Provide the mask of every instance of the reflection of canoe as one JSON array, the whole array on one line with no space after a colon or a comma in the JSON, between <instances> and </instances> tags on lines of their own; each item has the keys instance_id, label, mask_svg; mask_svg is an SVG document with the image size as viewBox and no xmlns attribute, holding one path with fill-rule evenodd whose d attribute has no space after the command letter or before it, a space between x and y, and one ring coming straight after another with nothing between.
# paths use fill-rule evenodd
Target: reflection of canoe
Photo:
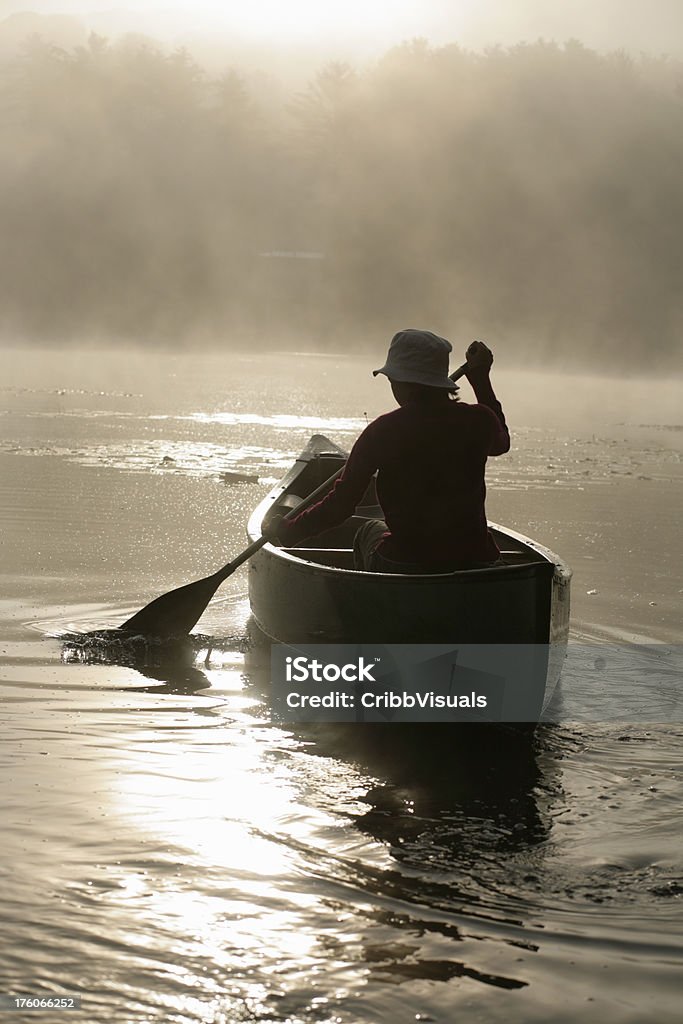
<instances>
[{"instance_id":1,"label":"reflection of canoe","mask_svg":"<svg viewBox=\"0 0 683 1024\"><path fill-rule=\"evenodd\" d=\"M308 540L299 548L283 548L268 543L250 560L249 593L253 615L260 629L272 639L287 643L344 643L525 644L567 644L571 571L556 555L527 538L496 525L490 527L507 564L499 567L423 576L378 574L352 570L352 537L362 520L381 516L372 486L353 516L342 525ZM271 512L291 509L344 462L345 453L328 439L316 434L283 479L254 511L247 528L252 541L258 538ZM560 657L550 660L542 703L546 704L559 675Z\"/></svg>"}]
</instances>

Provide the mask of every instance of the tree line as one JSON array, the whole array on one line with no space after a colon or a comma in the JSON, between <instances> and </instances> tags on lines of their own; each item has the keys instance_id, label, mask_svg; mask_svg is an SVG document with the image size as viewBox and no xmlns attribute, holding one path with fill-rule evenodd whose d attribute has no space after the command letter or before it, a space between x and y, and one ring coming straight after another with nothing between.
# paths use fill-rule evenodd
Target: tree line
<instances>
[{"instance_id":1,"label":"tree line","mask_svg":"<svg viewBox=\"0 0 683 1024\"><path fill-rule=\"evenodd\" d=\"M211 76L184 51L168 54L147 40L108 41L93 34L88 45L67 52L36 39L0 66L0 326L3 338L62 343L69 339L181 344L187 341L274 344L297 337L325 347L361 347L369 334L386 336L403 326L427 326L453 336L505 339L515 352L529 359L637 366L672 363L679 349L683 314L680 225L683 217L683 66L675 60L596 53L575 42L526 44L477 53L416 40L392 49L370 67L326 63L304 90L286 96L276 82L258 89L236 68Z\"/></svg>"}]
</instances>

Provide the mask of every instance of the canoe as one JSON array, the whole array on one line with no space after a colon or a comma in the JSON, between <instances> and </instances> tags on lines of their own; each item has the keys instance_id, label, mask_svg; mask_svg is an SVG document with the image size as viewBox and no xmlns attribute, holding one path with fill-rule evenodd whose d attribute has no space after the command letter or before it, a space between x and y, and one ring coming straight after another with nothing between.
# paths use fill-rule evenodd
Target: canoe
<instances>
[{"instance_id":1,"label":"canoe","mask_svg":"<svg viewBox=\"0 0 683 1024\"><path fill-rule=\"evenodd\" d=\"M352 538L364 519L381 517L373 483L350 519L341 525L318 535L293 548L268 543L250 560L249 595L253 618L260 631L275 642L296 645L328 643L384 644L537 645L546 652L537 690L539 709L546 707L558 680L568 637L571 570L557 555L522 534L492 523L488 524L507 564L489 568L428 575L381 574L358 571L353 569ZM323 435L315 435L284 477L251 514L247 529L251 540L257 540L272 514L290 510L344 463L347 454Z\"/></svg>"}]
</instances>

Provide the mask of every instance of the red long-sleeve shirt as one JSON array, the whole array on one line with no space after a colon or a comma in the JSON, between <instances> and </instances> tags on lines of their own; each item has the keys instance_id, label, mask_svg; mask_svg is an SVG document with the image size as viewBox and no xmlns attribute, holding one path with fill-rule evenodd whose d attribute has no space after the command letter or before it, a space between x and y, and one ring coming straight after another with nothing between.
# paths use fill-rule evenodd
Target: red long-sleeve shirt
<instances>
[{"instance_id":1,"label":"red long-sleeve shirt","mask_svg":"<svg viewBox=\"0 0 683 1024\"><path fill-rule=\"evenodd\" d=\"M488 455L501 455L510 449L510 438L501 406L486 375L470 377L478 401L476 405L453 401L403 406L374 420L356 440L342 474L326 497L281 527L280 538L287 546L339 524L352 514L376 471L377 494L388 529L378 551L391 560L445 568L451 564L493 561L500 553L487 528L485 509L485 466Z\"/></svg>"}]
</instances>

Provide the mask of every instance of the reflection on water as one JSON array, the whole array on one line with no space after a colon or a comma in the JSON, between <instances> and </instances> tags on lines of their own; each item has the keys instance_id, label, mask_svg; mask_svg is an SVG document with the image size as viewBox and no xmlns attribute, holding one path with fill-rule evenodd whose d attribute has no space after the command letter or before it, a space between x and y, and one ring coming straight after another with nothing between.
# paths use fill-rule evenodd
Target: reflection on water
<instances>
[{"instance_id":1,"label":"reflection on water","mask_svg":"<svg viewBox=\"0 0 683 1024\"><path fill-rule=\"evenodd\" d=\"M306 416L338 424L340 443L349 443L351 425L386 409L386 394L359 364L329 364L329 388L321 387L321 361L275 357L265 393L262 361L133 360L110 356L111 385L103 395L104 364L78 360L65 375L61 356L52 356L49 382L41 364L1 398L0 436L3 595L0 600L1 814L0 992L82 994L87 1024L282 1022L288 1024L477 1020L551 1024L679 1022L683 883L680 864L681 726L592 723L542 727L534 737L474 730L405 736L389 725L355 731L287 729L269 724L268 654L247 631L244 575L232 577L188 645L122 645L105 629L125 619L150 597L202 575L242 548L247 514L308 432ZM679 489L677 432L633 427L634 444L606 444L604 432L566 421L540 431L518 408L515 456L492 477L491 516L557 548L576 569L576 604L586 622L620 627L619 640L680 634L680 603L669 572ZM577 680L590 688L598 673L573 664L564 704L571 707ZM260 482L225 486L219 473L257 475ZM547 399L554 409L567 387L563 379Z\"/></svg>"},{"instance_id":2,"label":"reflection on water","mask_svg":"<svg viewBox=\"0 0 683 1024\"><path fill-rule=\"evenodd\" d=\"M244 632L221 638L195 637L180 645L124 643L111 631L61 637L62 661L48 696L42 694L33 712L50 715L52 726L25 718L36 691L18 678L8 737L21 742L12 786L17 809L36 784L52 793L51 814L37 825L46 857L20 857L23 834L18 823L7 841L14 886L0 932L12 945L1 979L14 990L83 992L89 1022L109 1021L123 1003L127 1021L144 1022L161 1013L171 1021L303 1021L449 1020L478 1006L487 1020L508 1020L523 997L523 1019L550 1021L556 986L572 991L571 963L597 984L606 968L619 977L632 957L640 957L644 987L658 985L666 1021L667 989L659 964L676 946L676 916L659 907L657 937L634 923L655 899L675 910L673 880L665 868L615 870L613 862L585 864L580 849L609 814L618 840L618 770L607 781L610 800L601 804L604 766L586 762L586 772L567 776L565 760L580 758L587 740L566 730L544 726L535 736L478 727L453 732L439 726L419 731L388 725L284 730L268 722L269 651ZM595 813L577 811L577 792L594 791ZM50 783L38 775L41 755L50 759ZM34 906L30 919L18 913L23 902ZM574 815L578 843L567 836ZM13 676L21 675L18 648Z\"/></svg>"},{"instance_id":3,"label":"reflection on water","mask_svg":"<svg viewBox=\"0 0 683 1024\"><path fill-rule=\"evenodd\" d=\"M333 1019L349 1019L346 1001L363 990L378 1014L385 1001L384 987L459 979L512 991L529 985L517 970L482 970L465 953L477 920L518 928L522 922L481 882L487 866L539 846L547 835L534 793L540 778L533 737L463 731L456 744L450 731L433 727L416 739L400 727L328 728L294 734L267 725L268 648L252 647L247 635L210 641L205 636L167 645L120 638L114 630L61 637L64 666L116 666L134 669L144 685L130 683L125 693L192 695L204 689L214 700L209 708L196 704L178 721L178 709L158 702L152 722L128 736L128 749L114 751L108 768L116 777L107 811L124 831L137 830L155 853L132 870L126 859L106 864L107 882L96 889L107 906L107 947L127 974L141 956L137 928L123 940L133 914L141 915L154 946L154 1005L180 1010L177 997L181 989L202 989L201 1000L181 998L185 1020L228 1012L226 1019ZM160 950L173 927L174 938L161 966ZM198 957L211 963L197 970Z\"/></svg>"},{"instance_id":4,"label":"reflection on water","mask_svg":"<svg viewBox=\"0 0 683 1024\"><path fill-rule=\"evenodd\" d=\"M313 432L323 432L348 449L367 421L302 416L266 417L255 414L232 414L134 417L130 414L91 411L65 414L41 413L13 417L6 427L21 432L36 429L33 420L57 420L57 432L64 434L63 443L20 444L0 438L0 454L55 457L83 466L136 473L169 474L211 478L224 483L273 483L289 467ZM522 491L553 488L571 488L575 490L607 485L625 477L645 484L654 480L680 479L681 456L678 450L609 441L599 436L577 437L518 427L515 434L515 449L503 460L492 461L487 477L498 489ZM233 428L247 442L228 448L214 439L221 428ZM134 439L93 441L98 431L118 433L122 429L140 435ZM84 437L78 428L96 419L102 421ZM269 434L270 445L256 444L257 429ZM160 430L159 420L164 424L164 437L152 436ZM74 419L74 429L68 430L68 416ZM50 422L45 431L54 434Z\"/></svg>"},{"instance_id":5,"label":"reflection on water","mask_svg":"<svg viewBox=\"0 0 683 1024\"><path fill-rule=\"evenodd\" d=\"M62 663L48 656L50 688L36 687L35 652L10 645L3 690L8 749L13 749L12 787L5 791L5 868L13 879L0 927L8 952L0 970L3 984L12 990L82 992L90 1022L108 1021L125 1005L125 1020L144 1022L159 1014L176 1021L363 1021L415 1019L419 1013L442 1021L483 1006L484 1019L504 1020L521 1004L525 1020L547 1020L556 986L571 994L577 964L589 991L606 969L617 979L636 955L641 963L640 985L657 990L665 1012L675 987L660 965L677 947L676 882L664 863L657 866L632 834L634 812L662 839L661 800L674 798L678 784L645 736L638 757L644 777L656 771L657 795L643 776L634 794L613 749L627 746L606 734L599 757L584 758L588 740L563 729L543 728L535 738L477 729L454 736L440 728L410 739L394 726L292 732L268 724L268 652L240 631L224 638L197 637L180 646L126 646L105 632L62 638ZM585 857L603 834L606 815L622 864L611 851L603 862ZM657 934L642 926L657 901Z\"/></svg>"}]
</instances>

